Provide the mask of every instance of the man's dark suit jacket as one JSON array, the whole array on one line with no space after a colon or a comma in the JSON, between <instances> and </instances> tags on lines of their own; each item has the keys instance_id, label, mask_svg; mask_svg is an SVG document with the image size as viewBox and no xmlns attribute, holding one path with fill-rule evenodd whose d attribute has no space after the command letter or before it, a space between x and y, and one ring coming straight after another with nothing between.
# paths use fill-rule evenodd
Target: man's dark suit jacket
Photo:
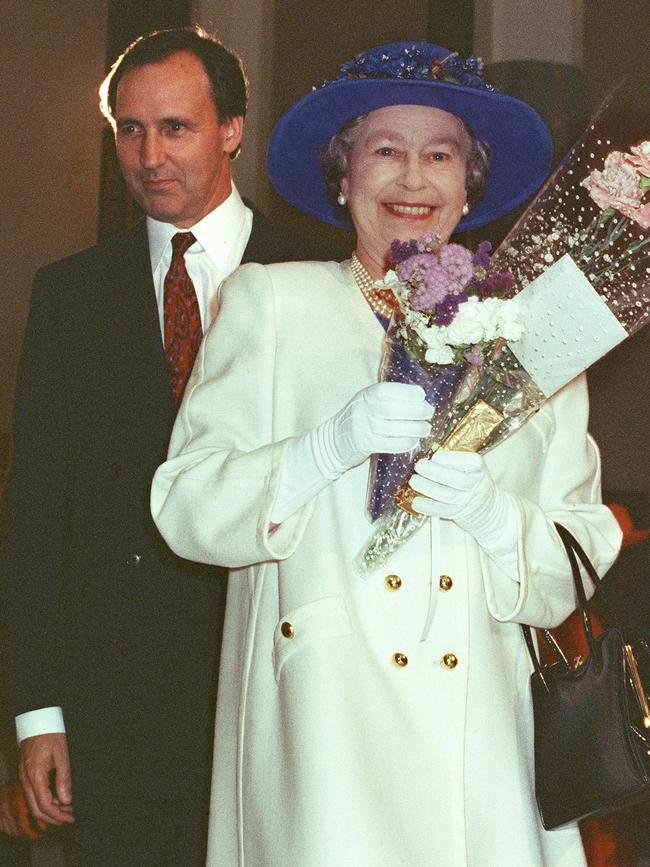
<instances>
[{"instance_id":1,"label":"man's dark suit jacket","mask_svg":"<svg viewBox=\"0 0 650 867\"><path fill-rule=\"evenodd\" d=\"M134 799L191 799L198 809L208 796L217 670L226 586L226 572L177 558L160 538L149 514L149 488L154 471L164 459L175 414L161 338L144 221L117 238L46 267L37 274L17 382L13 466L9 490L5 555L5 667L9 713L60 705L63 709L71 757L75 802L97 803L117 792ZM291 241L255 211L251 237L242 261L263 262L316 258L303 242Z\"/></svg>"}]
</instances>

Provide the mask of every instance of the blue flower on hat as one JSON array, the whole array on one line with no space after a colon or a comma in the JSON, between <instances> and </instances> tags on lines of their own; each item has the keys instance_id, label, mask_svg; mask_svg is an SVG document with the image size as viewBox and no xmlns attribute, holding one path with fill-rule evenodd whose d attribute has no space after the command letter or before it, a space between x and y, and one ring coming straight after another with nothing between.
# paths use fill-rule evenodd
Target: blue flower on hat
<instances>
[{"instance_id":1,"label":"blue flower on hat","mask_svg":"<svg viewBox=\"0 0 650 867\"><path fill-rule=\"evenodd\" d=\"M436 54L432 45L396 45L382 46L361 53L351 60L341 65L338 79L325 81L322 86L326 87L340 80L357 80L367 78L392 78L427 81L438 81L486 90L495 90L482 79L484 64L482 58L471 55L465 59L455 52L446 53L442 56Z\"/></svg>"}]
</instances>

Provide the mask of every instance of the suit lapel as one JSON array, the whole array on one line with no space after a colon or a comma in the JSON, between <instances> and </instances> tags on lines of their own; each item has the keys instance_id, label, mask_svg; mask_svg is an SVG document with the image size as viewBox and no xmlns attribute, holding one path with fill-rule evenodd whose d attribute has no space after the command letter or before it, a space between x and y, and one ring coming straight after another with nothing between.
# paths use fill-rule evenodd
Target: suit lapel
<instances>
[{"instance_id":1,"label":"suit lapel","mask_svg":"<svg viewBox=\"0 0 650 867\"><path fill-rule=\"evenodd\" d=\"M162 343L156 299L151 270L145 221L141 221L133 229L106 245L106 296L110 301L111 309L106 319L107 327L106 336L111 348L113 370L110 378L115 390L114 398L116 409L123 422L147 417L153 429L157 420L162 423L174 418L174 407L169 383L166 360Z\"/></svg>"}]
</instances>

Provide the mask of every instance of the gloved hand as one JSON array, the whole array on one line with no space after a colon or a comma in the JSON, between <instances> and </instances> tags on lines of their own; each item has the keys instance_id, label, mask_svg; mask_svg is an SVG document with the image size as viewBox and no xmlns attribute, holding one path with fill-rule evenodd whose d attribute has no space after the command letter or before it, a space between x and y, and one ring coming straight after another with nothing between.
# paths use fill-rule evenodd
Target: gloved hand
<instances>
[{"instance_id":1,"label":"gloved hand","mask_svg":"<svg viewBox=\"0 0 650 867\"><path fill-rule=\"evenodd\" d=\"M272 524L279 524L306 503L331 482L348 470L360 464L373 453L399 453L409 451L417 446L421 438L430 434L433 409L426 401L424 391L419 385L386 382L372 385L360 391L336 414L314 429L288 443L283 456L279 488L271 514Z\"/></svg>"},{"instance_id":2,"label":"gloved hand","mask_svg":"<svg viewBox=\"0 0 650 867\"><path fill-rule=\"evenodd\" d=\"M512 564L512 557L516 557L519 529L518 512L513 498L495 484L482 457L475 453L448 451L441 449L429 459L421 459L415 464L414 473L409 482L410 487L422 496L413 497L412 506L413 510L421 514L452 520L461 528L473 536L487 552Z\"/></svg>"},{"instance_id":3,"label":"gloved hand","mask_svg":"<svg viewBox=\"0 0 650 867\"><path fill-rule=\"evenodd\" d=\"M424 389L418 385L389 382L384 382L369 386L356 394L343 409L308 435L313 436L312 443L315 458L325 476L333 480L347 470L361 463L373 453L400 453L409 451L417 446L421 438L430 434L433 409L426 401Z\"/></svg>"}]
</instances>

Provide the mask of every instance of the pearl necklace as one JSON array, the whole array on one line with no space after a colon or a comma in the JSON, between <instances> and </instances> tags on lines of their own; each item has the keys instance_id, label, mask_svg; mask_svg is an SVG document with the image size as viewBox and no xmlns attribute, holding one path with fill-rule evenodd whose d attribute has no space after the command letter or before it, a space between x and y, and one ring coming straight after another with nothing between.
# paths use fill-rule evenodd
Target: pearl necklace
<instances>
[{"instance_id":1,"label":"pearl necklace","mask_svg":"<svg viewBox=\"0 0 650 867\"><path fill-rule=\"evenodd\" d=\"M368 272L362 264L354 252L351 258L351 270L360 291L373 311L385 319L390 319L395 305L395 298L391 290L387 289L382 290L374 288L374 284L377 282Z\"/></svg>"}]
</instances>

